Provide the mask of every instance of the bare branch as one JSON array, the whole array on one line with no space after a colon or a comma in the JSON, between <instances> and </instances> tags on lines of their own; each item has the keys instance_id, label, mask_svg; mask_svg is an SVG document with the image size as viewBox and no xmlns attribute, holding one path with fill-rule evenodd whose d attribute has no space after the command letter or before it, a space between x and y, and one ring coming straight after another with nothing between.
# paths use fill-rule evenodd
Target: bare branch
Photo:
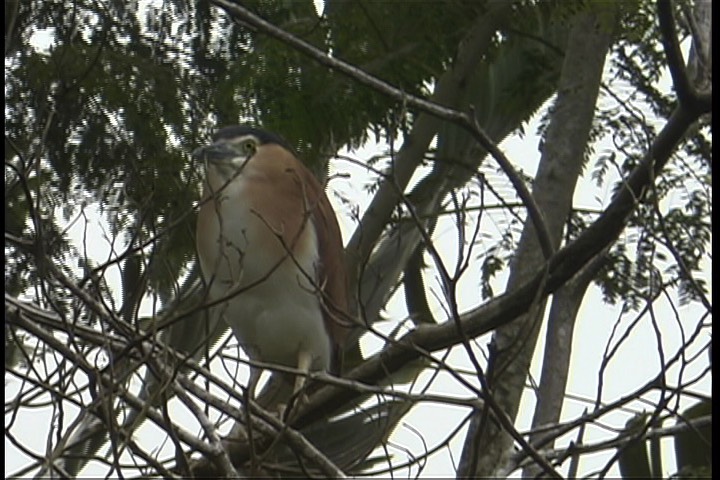
<instances>
[{"instance_id":1,"label":"bare branch","mask_svg":"<svg viewBox=\"0 0 720 480\"><path fill-rule=\"evenodd\" d=\"M700 113L686 110L681 104L675 111L656 138L647 154L630 175L604 212L574 241L561 249L543 266L530 275L527 280L517 287L466 313L461 316L462 328L469 338L477 337L513 320L527 311L536 297L546 275L545 294L552 293L574 275L589 261L614 241L624 228L630 213L654 176L649 175L650 171L658 172L665 166L676 146L682 139L686 130L695 122ZM436 326L423 325L380 353L372 357L347 375L348 378L372 384L380 381L409 362L420 358L420 351L431 352L450 347L460 341L455 324L451 322L444 322ZM298 419L296 427L307 424L318 418L320 412L356 397L353 393L329 387L321 389L309 402L306 415Z\"/></svg>"},{"instance_id":2,"label":"bare branch","mask_svg":"<svg viewBox=\"0 0 720 480\"><path fill-rule=\"evenodd\" d=\"M701 92L697 91L694 85L690 82L678 41L676 32L676 28L670 0L658 0L657 5L659 26L661 38L676 92L680 103L686 105L690 108L699 110L702 114L710 111L711 96L711 92Z\"/></svg>"},{"instance_id":3,"label":"bare branch","mask_svg":"<svg viewBox=\"0 0 720 480\"><path fill-rule=\"evenodd\" d=\"M617 437L609 440L586 444L580 443L573 443L567 447L540 451L541 454L550 461L563 459L569 456L579 455L621 448L632 442L673 436L681 432L693 431L698 428L710 426L712 422L712 418L708 416L690 420L685 423L659 428L649 428L638 439L630 435ZM512 471L513 467L508 470Z\"/></svg>"},{"instance_id":4,"label":"bare branch","mask_svg":"<svg viewBox=\"0 0 720 480\"><path fill-rule=\"evenodd\" d=\"M457 65L438 81L434 101L425 100L411 95L341 60L335 58L264 20L246 9L227 0L211 0L241 21L279 40L313 59L319 63L349 76L360 83L420 111L456 124L467 130L496 160L517 190L518 195L525 204L536 229L539 240L547 257L553 251L542 215L529 191L511 163L487 134L478 125L473 116L445 106L454 104L459 92L457 88L465 77L475 66L495 31L496 22L513 4L502 0L491 3L463 40L457 56ZM382 185L362 220L362 228L358 230L348 244L347 251L350 256L350 272L356 272L358 267L369 254L397 200L397 194L392 191L398 186L402 192L419 162L418 156L393 166L392 174L396 187ZM367 216L376 216L379 221L371 223L367 221ZM436 129L428 125L431 134L427 142L433 137ZM414 130L419 130L420 117L416 122ZM419 146L428 145L420 141Z\"/></svg>"},{"instance_id":5,"label":"bare branch","mask_svg":"<svg viewBox=\"0 0 720 480\"><path fill-rule=\"evenodd\" d=\"M676 27L670 0L658 0L657 5L659 27L661 35L661 39L667 59L670 72L677 95L680 102L689 102L693 94L692 87L688 78L678 40L677 41Z\"/></svg>"}]
</instances>

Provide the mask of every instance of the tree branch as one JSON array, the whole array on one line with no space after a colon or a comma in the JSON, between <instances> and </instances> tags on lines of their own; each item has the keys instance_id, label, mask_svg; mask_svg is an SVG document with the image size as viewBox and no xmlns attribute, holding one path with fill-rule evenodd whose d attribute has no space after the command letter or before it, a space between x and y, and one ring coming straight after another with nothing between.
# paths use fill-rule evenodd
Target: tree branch
<instances>
[{"instance_id":1,"label":"tree branch","mask_svg":"<svg viewBox=\"0 0 720 480\"><path fill-rule=\"evenodd\" d=\"M532 421L532 429L542 425L555 424L559 421L565 395L570 365L574 328L580 306L590 283L604 262L607 249L604 249L558 290L553 296L549 314L545 345L543 356L541 376L537 394L537 402ZM537 465L532 464L523 475L532 479L538 471ZM530 435L529 441L533 445L543 434L537 433Z\"/></svg>"},{"instance_id":2,"label":"tree branch","mask_svg":"<svg viewBox=\"0 0 720 480\"><path fill-rule=\"evenodd\" d=\"M472 115L444 106L444 104L454 104L457 97L457 88L476 65L496 30L496 23L514 3L503 0L489 2L487 11L481 15L460 44L455 67L438 80L433 102L413 96L343 61L332 57L308 43L275 26L244 8L227 0L210 0L215 4L224 9L233 17L281 41L325 66L348 76L354 80L398 101L407 106L441 119L454 123L468 131L495 159L513 184L526 207L536 229L540 243L547 256L553 251L542 215L529 191L511 163L487 134L477 124ZM350 240L346 251L350 256L351 277L367 257L385 225L385 221L398 201L393 187L383 183L364 216L361 225ZM419 162L417 157L406 162L395 164L392 171L395 184L402 192ZM377 217L379 221L371 223L366 220L369 215ZM441 86L447 82L447 87Z\"/></svg>"},{"instance_id":3,"label":"tree branch","mask_svg":"<svg viewBox=\"0 0 720 480\"><path fill-rule=\"evenodd\" d=\"M708 103L711 101L710 93L704 92L698 92L695 87L691 82L688 75L677 38L675 23L670 0L658 0L657 4L659 28L661 35L661 39L667 59L670 72L677 95L680 103L691 106L695 109L706 110L701 113L706 113L710 111Z\"/></svg>"},{"instance_id":4,"label":"tree branch","mask_svg":"<svg viewBox=\"0 0 720 480\"><path fill-rule=\"evenodd\" d=\"M686 71L685 65L677 38L676 27L672 10L672 3L668 0L658 0L657 4L658 20L659 28L661 35L661 39L667 60L669 69L678 99L682 102L686 102L690 100L693 95L693 90Z\"/></svg>"},{"instance_id":5,"label":"tree branch","mask_svg":"<svg viewBox=\"0 0 720 480\"><path fill-rule=\"evenodd\" d=\"M693 124L699 114L688 110L680 104L656 138L649 151L628 178L604 212L574 241L558 251L552 258L530 275L528 280L517 287L462 315L461 320L462 329L469 338L477 337L514 320L527 311L536 296L545 276L547 280L543 294L553 293L607 246L614 242L625 227L628 216L654 176L649 175L650 171L659 172L668 161L675 147L682 139L686 130ZM441 350L457 344L461 341L454 322L446 321L436 326L424 325L411 332L349 373L346 378L370 384L376 384L408 363L418 359L425 353ZM299 428L320 418L334 407L356 398L358 394L334 387L324 387L311 398L294 425Z\"/></svg>"},{"instance_id":6,"label":"tree branch","mask_svg":"<svg viewBox=\"0 0 720 480\"><path fill-rule=\"evenodd\" d=\"M563 459L573 455L578 455L598 452L610 449L617 449L625 446L632 442L674 436L682 432L696 431L696 429L713 425L711 416L705 416L690 420L684 423L662 428L648 428L639 438L631 435L613 438L613 439L587 444L572 444L565 448L549 449L540 451L541 454L550 461ZM523 451L513 456L511 464L517 466L526 458ZM512 467L506 470L512 471Z\"/></svg>"}]
</instances>

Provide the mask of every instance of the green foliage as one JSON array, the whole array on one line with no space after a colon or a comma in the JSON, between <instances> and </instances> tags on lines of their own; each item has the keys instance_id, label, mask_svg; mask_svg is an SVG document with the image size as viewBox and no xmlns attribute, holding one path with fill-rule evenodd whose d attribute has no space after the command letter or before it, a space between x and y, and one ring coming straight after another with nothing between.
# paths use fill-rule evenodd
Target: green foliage
<instances>
[{"instance_id":1,"label":"green foliage","mask_svg":"<svg viewBox=\"0 0 720 480\"><path fill-rule=\"evenodd\" d=\"M106 266L93 264L70 244L63 226L89 203L96 204L110 226L109 235L121 260L123 306L105 303L130 323L138 296L156 292L161 300L168 300L194 261L194 211L199 195L198 167L188 156L218 126L249 121L281 134L295 147L304 161L322 178L330 156L343 146L358 147L370 137L391 140L409 129L415 116L406 106L325 67L281 43L236 22L209 2L168 1L159 3L79 0L71 5L59 0L19 2L5 1L6 27L6 207L6 254L5 287L13 297L32 291L61 315L92 325L95 317L78 306L37 261L39 251L70 276L76 265L84 277L78 283L100 300L111 298L102 277ZM411 94L423 97L455 60L460 40L485 7L484 1L404 2L327 0L324 15L318 16L311 0L242 2L267 20L337 58L341 58ZM607 302L625 301L626 308L638 309L669 285L678 287L682 302L697 301L708 287L693 276L707 256L711 234L711 127L706 121L682 144L682 161L674 162L631 216L629 230L611 250L596 280ZM516 3L482 63L477 66L461 105L473 106L478 122L496 142L519 129L555 91L566 44L568 19L585 7L603 8L603 2L557 1ZM639 111L645 108L665 119L674 107L674 98L655 88L666 63L654 26L653 2L625 2L622 19L618 28L608 89L622 82L628 93L620 99L605 96L599 104L591 139L585 153L598 186L624 176L636 166L658 131ZM480 285L483 299L492 296L491 280L511 262L523 219L512 208L501 238L482 256ZM439 130L433 173L443 179L461 151L484 157L468 134L449 124ZM6 362L14 365L28 357L24 337L6 326ZM567 225L566 240L575 239L596 215L574 212ZM459 188L481 170L474 167L452 177ZM360 416L338 423L334 438L346 438L348 424L362 421ZM681 474L705 472L706 466L688 461ZM594 144L609 139L616 148L595 155ZM665 209L665 201L679 199L682 203ZM498 195L500 203L515 200ZM48 49L37 45L45 37Z\"/></svg>"},{"instance_id":2,"label":"green foliage","mask_svg":"<svg viewBox=\"0 0 720 480\"><path fill-rule=\"evenodd\" d=\"M77 2L74 15L66 10L63 2L20 2L17 13L6 88L6 135L18 149L6 151L6 161L16 159L42 138L41 163L56 179L45 200L56 198L72 212L89 199L99 204L114 233L136 247L151 240L164 265L151 268L150 286L167 293L193 255L193 203L198 197L197 167L188 161L188 152L195 148L213 126L249 121L281 133L320 176L330 155L343 145L357 146L367 138L368 129L394 136L399 118L394 102L331 71L277 41L256 34L205 3L172 2L140 11L138 4ZM418 10L406 3L372 2L368 5L345 2L329 2L326 15L318 18L312 1L276 2L260 1L249 4L255 12L299 37L415 94L420 94L453 56L457 42L478 7L460 3ZM12 231L22 233L27 212L21 194L6 205ZM49 36L50 48L41 51L30 42L40 31ZM359 32L373 31L377 33L358 43ZM396 22L396 18L408 18L412 11L413 22Z\"/></svg>"},{"instance_id":3,"label":"green foliage","mask_svg":"<svg viewBox=\"0 0 720 480\"><path fill-rule=\"evenodd\" d=\"M626 233L610 251L605 266L595 282L602 289L605 301L613 303L623 298L627 308L636 309L655 293L660 285L676 285L679 289L681 304L696 300L707 291L702 279L690 279L687 273L697 272L710 242L709 214L712 205L710 191L711 165L711 149L707 142L707 127L704 120L680 147L686 155L669 165L659 176L654 189L646 195L631 215ZM599 186L610 178L626 177L638 163L657 134L657 126L647 120L646 112L650 111L662 118L668 118L677 99L657 88L657 82L666 69L666 60L654 21L655 6L654 2L637 2L637 6L623 11L621 40L615 43L610 61L611 74L604 90L621 89L623 96L607 94L596 115L595 123L599 127L598 140L606 139L612 142L615 149L601 152L595 159L591 175ZM664 208L668 201L675 203L679 200L686 205ZM670 258L676 260L661 269L656 268ZM622 181L615 181L613 193L622 188ZM687 268L687 272L678 267L678 258Z\"/></svg>"},{"instance_id":4,"label":"green foliage","mask_svg":"<svg viewBox=\"0 0 720 480\"><path fill-rule=\"evenodd\" d=\"M150 286L166 293L193 255L193 203L198 197L197 167L189 162L187 153L200 143L211 126L250 121L283 134L318 174L323 174L328 156L342 145L359 146L371 131L393 137L408 119L402 106L322 66L277 41L252 32L205 3L172 2L140 12L137 5L112 2L106 9L91 2L78 2L75 17L65 10L62 2L23 2L5 5L10 14L17 8L6 88L6 137L12 140L16 150L6 148L6 160L28 152L41 135L43 168L50 172L53 183L44 199L56 198L70 213L88 199L99 203L114 232L136 246L154 239L165 264L151 271ZM418 96L427 93L427 87L453 60L459 39L482 7L481 3L432 2L419 9L410 2L328 2L323 16L318 18L312 2L251 2L250 6L258 14L320 48ZM466 101L477 106L480 122L498 141L528 117L553 88L562 51L564 23L581 5L549 2L515 8L516 20L496 45L504 51L477 72L482 81ZM622 29L630 43L617 43L615 65L618 78L631 84L637 97L661 114L668 114L670 102L651 87L664 63L657 43L643 41L651 31L646 2L625 10ZM598 139L610 135L626 155L619 168L627 173L654 132L634 112L620 105L598 112ZM680 227L704 217L670 212L668 228L680 254L694 270L709 238L703 225L692 227L693 236L685 235ZM5 205L11 233L25 231L28 212L17 190ZM701 130L686 143L694 158L709 158L710 147ZM53 36L48 51L37 50L29 40L42 31ZM710 201L702 191L694 192L694 210L706 212ZM611 286L605 277L606 299L624 290L621 282ZM696 298L694 291L681 279L684 299ZM598 162L597 181L602 182L608 167ZM626 133L646 131L640 138ZM698 164L703 171L710 162ZM533 82L510 80L533 78Z\"/></svg>"}]
</instances>

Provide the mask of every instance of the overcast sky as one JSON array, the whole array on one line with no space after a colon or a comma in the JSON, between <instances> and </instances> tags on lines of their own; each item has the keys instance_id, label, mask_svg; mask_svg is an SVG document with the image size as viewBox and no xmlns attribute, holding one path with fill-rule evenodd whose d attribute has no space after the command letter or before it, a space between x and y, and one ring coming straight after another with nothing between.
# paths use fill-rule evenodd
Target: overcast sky
<instances>
[{"instance_id":1,"label":"overcast sky","mask_svg":"<svg viewBox=\"0 0 720 480\"><path fill-rule=\"evenodd\" d=\"M592 400L597 394L599 380L597 373L609 342L613 346L622 332L635 319L635 314L620 315L620 307L604 304L597 288L592 286L580 311L573 342L573 353L568 392L575 396ZM614 400L631 392L657 375L660 366L655 334L649 316L638 324L605 370L603 400ZM460 408L434 404L421 404L412 411L400 425L391 439L394 444L421 455L424 441L429 448L442 441L449 432L468 413ZM334 178L330 183L329 196L338 214L345 242L357 226L350 217L348 207L337 200L336 193L351 200L363 211L371 198L362 187L373 180L363 168L338 158L333 162L332 172L350 176ZM662 332L661 345L668 358L681 346L683 335L692 331L704 312L703 308L693 305L679 307L678 298L656 301L654 314ZM97 208L87 208L89 223L77 222L68 232L80 246L87 226L88 254L97 262L107 261L110 253L107 231L97 214ZM533 174L540 156L535 121L525 128L525 137L514 136L501 145L508 157L527 174ZM48 443L50 413L34 410L21 413L13 432L23 444L41 453ZM422 474L427 477L452 475L459 460L465 429L452 440L450 449L441 450L430 458ZM589 178L589 169L575 193L575 207L602 209L609 201L612 182L607 182L598 189ZM451 218L445 218L438 226L434 238L438 249L452 266L457 248L457 232ZM588 427L585 440L591 442L617 435L611 428L621 428L629 417L628 410L603 417L602 421ZM479 266L475 265L465 275L460 285L458 302L461 311L476 306L479 300L478 288ZM5 436L6 475L17 471L28 462ZM432 385L431 391L462 396L470 394L447 375L440 375ZM492 236L476 247L477 253L492 244L502 225L485 212L481 232ZM602 468L614 451L584 456L579 471L586 473ZM565 404L562 419L566 420L580 416L585 408L592 409L592 404L570 398ZM522 431L529 426L534 405L533 395L525 395L517 427ZM384 314L395 322L406 315L402 294L397 294ZM371 142L356 152L342 152L364 162L386 149ZM152 427L145 426L137 435L144 444L153 445L161 438ZM699 374L708 363L704 357L688 365L683 374L685 380ZM665 441L665 474L674 473L670 441ZM464 351L456 350L448 361L452 364L469 368ZM6 402L19 390L19 382L6 376ZM539 358L543 350L544 328L531 373L539 381ZM693 387L693 391L710 393L711 378L707 375ZM112 288L117 288L120 276L111 268L106 276ZM506 271L494 281L495 293L503 292L506 276ZM482 358L489 337L477 339L476 352ZM381 341L368 339L363 345L368 353L379 347ZM440 297L439 283L430 271L427 282ZM680 382L678 369L673 369L668 379L672 386ZM406 458L401 448L391 449L398 464ZM95 466L85 470L87 474L103 475L105 468ZM652 405L631 404L635 412L651 410ZM436 318L445 319L439 303L434 300ZM711 289L709 260L703 276ZM178 413L183 422L195 423L189 415ZM428 371L422 378L426 381L432 376ZM616 466L609 474L618 474ZM615 327L614 341L609 341ZM165 448L171 451L172 446L166 443Z\"/></svg>"}]
</instances>

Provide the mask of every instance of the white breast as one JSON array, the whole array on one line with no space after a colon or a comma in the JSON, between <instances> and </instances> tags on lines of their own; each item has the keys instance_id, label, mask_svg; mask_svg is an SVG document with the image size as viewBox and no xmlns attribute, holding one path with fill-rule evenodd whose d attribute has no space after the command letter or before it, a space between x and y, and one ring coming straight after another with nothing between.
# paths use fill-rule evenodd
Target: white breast
<instances>
[{"instance_id":1,"label":"white breast","mask_svg":"<svg viewBox=\"0 0 720 480\"><path fill-rule=\"evenodd\" d=\"M211 301L231 296L227 300L213 308L211 314L221 316L233 330L247 354L255 360L295 367L301 350L313 354L312 369L329 369L331 349L325 330L322 312L314 283L318 252L318 244L313 225L306 224L296 244L303 248L296 248L291 257L270 226L257 215L251 202L244 198L246 179L236 179L232 186L222 191L222 197L217 202L209 201L201 214L209 215L202 224L203 231L196 232L205 239L198 243L199 257L204 278L210 286L209 295ZM278 224L268 219L264 219L271 224Z\"/></svg>"}]
</instances>

